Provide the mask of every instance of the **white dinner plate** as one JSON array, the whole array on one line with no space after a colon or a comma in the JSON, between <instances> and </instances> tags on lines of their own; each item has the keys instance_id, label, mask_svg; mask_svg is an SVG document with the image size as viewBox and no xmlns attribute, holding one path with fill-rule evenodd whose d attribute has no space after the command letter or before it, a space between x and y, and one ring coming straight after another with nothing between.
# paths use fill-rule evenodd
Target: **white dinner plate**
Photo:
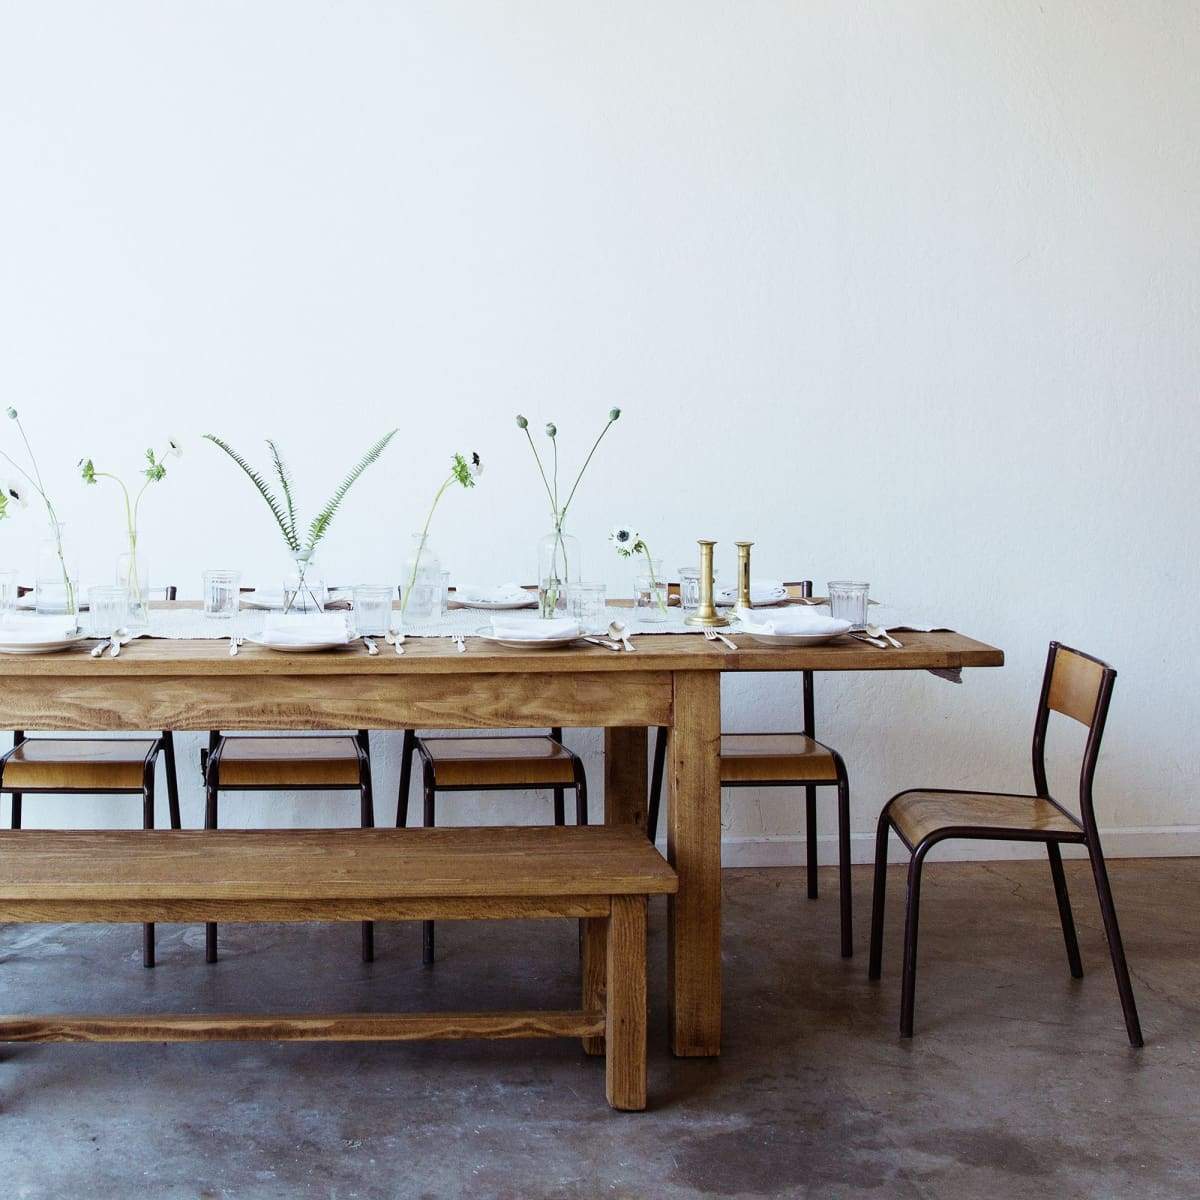
<instances>
[{"instance_id":1,"label":"white dinner plate","mask_svg":"<svg viewBox=\"0 0 1200 1200\"><path fill-rule=\"evenodd\" d=\"M846 636L849 631L832 633L790 634L776 634L772 635L751 633L746 630L735 630L736 636L750 638L761 644L775 646L817 646L825 644Z\"/></svg>"},{"instance_id":2,"label":"white dinner plate","mask_svg":"<svg viewBox=\"0 0 1200 1200\"><path fill-rule=\"evenodd\" d=\"M28 641L21 641L9 642L0 637L0 653L32 655L57 653L77 645L82 642L90 639L90 635L82 632L67 638L50 639L36 642Z\"/></svg>"},{"instance_id":3,"label":"white dinner plate","mask_svg":"<svg viewBox=\"0 0 1200 1200\"><path fill-rule=\"evenodd\" d=\"M505 611L520 610L537 607L538 601L536 596L531 594L527 600L521 601L493 601L454 599L452 603L463 609L490 611Z\"/></svg>"},{"instance_id":4,"label":"white dinner plate","mask_svg":"<svg viewBox=\"0 0 1200 1200\"><path fill-rule=\"evenodd\" d=\"M487 626L476 630L476 636L487 642L513 649L533 649L544 650L564 648L578 643L586 635L580 634L564 638L536 638L522 639L498 637L491 633Z\"/></svg>"},{"instance_id":5,"label":"white dinner plate","mask_svg":"<svg viewBox=\"0 0 1200 1200\"><path fill-rule=\"evenodd\" d=\"M16 610L33 612L35 609L35 598L32 592L27 594L16 599L15 606ZM78 606L78 611L88 611L89 606L87 600L81 600Z\"/></svg>"},{"instance_id":6,"label":"white dinner plate","mask_svg":"<svg viewBox=\"0 0 1200 1200\"><path fill-rule=\"evenodd\" d=\"M240 606L247 609L282 610L285 600L282 590L265 589L243 594L240 598ZM332 591L329 596L326 608L345 609L350 607L350 599L338 591Z\"/></svg>"},{"instance_id":7,"label":"white dinner plate","mask_svg":"<svg viewBox=\"0 0 1200 1200\"><path fill-rule=\"evenodd\" d=\"M794 602L792 597L786 595L773 599L752 601L751 607L755 609L777 607L787 605ZM716 596L713 603L718 607L733 607L736 603L736 597L726 597Z\"/></svg>"},{"instance_id":8,"label":"white dinner plate","mask_svg":"<svg viewBox=\"0 0 1200 1200\"><path fill-rule=\"evenodd\" d=\"M332 650L346 647L349 643L342 641L282 642L273 642L258 638L246 638L247 642L282 653L313 653Z\"/></svg>"}]
</instances>

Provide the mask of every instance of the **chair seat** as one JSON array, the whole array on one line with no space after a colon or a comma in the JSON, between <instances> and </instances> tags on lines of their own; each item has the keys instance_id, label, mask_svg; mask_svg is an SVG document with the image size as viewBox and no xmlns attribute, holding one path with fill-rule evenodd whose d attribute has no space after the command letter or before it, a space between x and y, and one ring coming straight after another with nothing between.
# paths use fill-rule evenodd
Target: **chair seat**
<instances>
[{"instance_id":1,"label":"chair seat","mask_svg":"<svg viewBox=\"0 0 1200 1200\"><path fill-rule=\"evenodd\" d=\"M436 787L514 787L575 786L575 757L560 743L546 734L526 736L481 737L457 736L417 738L418 746L433 762Z\"/></svg>"},{"instance_id":2,"label":"chair seat","mask_svg":"<svg viewBox=\"0 0 1200 1200\"><path fill-rule=\"evenodd\" d=\"M1072 834L1082 840L1081 827L1046 799L1037 796L955 791L910 791L899 795L892 801L888 811L893 823L911 849L933 834L950 830L967 830L957 836L1001 837L1021 833Z\"/></svg>"},{"instance_id":3,"label":"chair seat","mask_svg":"<svg viewBox=\"0 0 1200 1200\"><path fill-rule=\"evenodd\" d=\"M156 738L118 739L38 738L24 740L5 757L1 782L6 790L142 790L146 763L157 751L160 742Z\"/></svg>"},{"instance_id":4,"label":"chair seat","mask_svg":"<svg viewBox=\"0 0 1200 1200\"><path fill-rule=\"evenodd\" d=\"M294 787L359 787L361 780L357 740L350 736L301 737L297 736L224 736L219 750L217 787L277 788Z\"/></svg>"},{"instance_id":5,"label":"chair seat","mask_svg":"<svg viewBox=\"0 0 1200 1200\"><path fill-rule=\"evenodd\" d=\"M838 766L834 752L806 735L797 733L722 734L720 748L720 770L722 783L837 782Z\"/></svg>"}]
</instances>

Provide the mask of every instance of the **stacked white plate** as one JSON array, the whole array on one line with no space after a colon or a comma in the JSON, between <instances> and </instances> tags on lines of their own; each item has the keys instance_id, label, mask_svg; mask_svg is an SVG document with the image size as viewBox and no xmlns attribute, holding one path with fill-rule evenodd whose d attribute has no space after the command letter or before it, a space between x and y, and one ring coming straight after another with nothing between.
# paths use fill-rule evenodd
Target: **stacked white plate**
<instances>
[{"instance_id":1,"label":"stacked white plate","mask_svg":"<svg viewBox=\"0 0 1200 1200\"><path fill-rule=\"evenodd\" d=\"M478 636L485 641L510 648L547 650L567 647L579 641L583 633L579 623L570 618L556 618L546 619L532 617L528 618L493 618L492 627L483 627L476 631Z\"/></svg>"},{"instance_id":2,"label":"stacked white plate","mask_svg":"<svg viewBox=\"0 0 1200 1200\"><path fill-rule=\"evenodd\" d=\"M40 616L10 616L0 623L0 653L28 655L58 653L88 639L88 635L75 630L72 623L63 618Z\"/></svg>"},{"instance_id":3,"label":"stacked white plate","mask_svg":"<svg viewBox=\"0 0 1200 1200\"><path fill-rule=\"evenodd\" d=\"M790 606L775 609L760 620L749 620L742 614L739 619L738 631L765 645L788 646L813 646L827 643L849 632L852 623L831 617L804 606Z\"/></svg>"}]
</instances>

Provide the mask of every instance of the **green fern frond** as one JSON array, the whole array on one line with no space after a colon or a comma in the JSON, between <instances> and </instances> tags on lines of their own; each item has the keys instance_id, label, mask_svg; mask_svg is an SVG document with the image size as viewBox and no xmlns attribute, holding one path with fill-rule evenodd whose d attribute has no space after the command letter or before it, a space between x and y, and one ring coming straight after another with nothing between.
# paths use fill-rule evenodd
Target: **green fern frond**
<instances>
[{"instance_id":1,"label":"green fern frond","mask_svg":"<svg viewBox=\"0 0 1200 1200\"><path fill-rule=\"evenodd\" d=\"M378 460L398 430L394 429L376 441L338 486L327 504L313 520L309 528L307 547L311 551L326 534L328 528L342 501L352 486L367 468Z\"/></svg>"},{"instance_id":2,"label":"green fern frond","mask_svg":"<svg viewBox=\"0 0 1200 1200\"><path fill-rule=\"evenodd\" d=\"M293 491L293 484L290 472L280 453L274 440L267 438L267 444L271 452L275 470L281 484L287 509L288 525L291 532L291 539L294 544L298 542L296 531L296 518Z\"/></svg>"},{"instance_id":3,"label":"green fern frond","mask_svg":"<svg viewBox=\"0 0 1200 1200\"><path fill-rule=\"evenodd\" d=\"M298 539L288 524L283 507L273 494L265 481L253 467L236 451L221 439L211 434L204 434L204 438L223 450L248 476L268 504L289 546L294 551L301 549Z\"/></svg>"}]
</instances>

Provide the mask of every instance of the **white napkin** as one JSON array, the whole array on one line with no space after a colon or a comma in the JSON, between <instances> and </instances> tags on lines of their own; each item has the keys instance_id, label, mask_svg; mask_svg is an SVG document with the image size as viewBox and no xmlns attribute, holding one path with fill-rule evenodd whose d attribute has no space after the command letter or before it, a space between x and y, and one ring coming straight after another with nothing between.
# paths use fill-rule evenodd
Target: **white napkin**
<instances>
[{"instance_id":1,"label":"white napkin","mask_svg":"<svg viewBox=\"0 0 1200 1200\"><path fill-rule=\"evenodd\" d=\"M264 624L263 639L266 643L280 644L290 644L324 642L346 644L351 639L345 613L326 613L295 614L269 613Z\"/></svg>"},{"instance_id":2,"label":"white napkin","mask_svg":"<svg viewBox=\"0 0 1200 1200\"><path fill-rule=\"evenodd\" d=\"M762 621L751 621L742 616L739 628L750 634L775 635L835 635L847 632L852 627L850 622L833 618L809 607L799 606L789 606L769 611L770 615L764 614Z\"/></svg>"},{"instance_id":3,"label":"white napkin","mask_svg":"<svg viewBox=\"0 0 1200 1200\"><path fill-rule=\"evenodd\" d=\"M578 622L572 618L506 617L498 615L492 617L492 628L493 636L506 639L535 641L556 638L571 638L580 636L581 628Z\"/></svg>"},{"instance_id":4,"label":"white napkin","mask_svg":"<svg viewBox=\"0 0 1200 1200\"><path fill-rule=\"evenodd\" d=\"M46 642L65 639L73 636L76 632L76 625L73 618L62 615L24 615L8 614L0 623L0 641L19 643L29 643Z\"/></svg>"},{"instance_id":5,"label":"white napkin","mask_svg":"<svg viewBox=\"0 0 1200 1200\"><path fill-rule=\"evenodd\" d=\"M782 583L776 580L752 580L750 586L751 604L761 604L786 599L787 592ZM715 598L717 602L730 603L736 602L738 593L737 584L732 584L716 589Z\"/></svg>"},{"instance_id":6,"label":"white napkin","mask_svg":"<svg viewBox=\"0 0 1200 1200\"><path fill-rule=\"evenodd\" d=\"M455 600L482 603L519 603L523 604L536 603L536 596L514 582L506 582L499 585L491 586L475 584L465 584L456 588L454 596Z\"/></svg>"}]
</instances>

